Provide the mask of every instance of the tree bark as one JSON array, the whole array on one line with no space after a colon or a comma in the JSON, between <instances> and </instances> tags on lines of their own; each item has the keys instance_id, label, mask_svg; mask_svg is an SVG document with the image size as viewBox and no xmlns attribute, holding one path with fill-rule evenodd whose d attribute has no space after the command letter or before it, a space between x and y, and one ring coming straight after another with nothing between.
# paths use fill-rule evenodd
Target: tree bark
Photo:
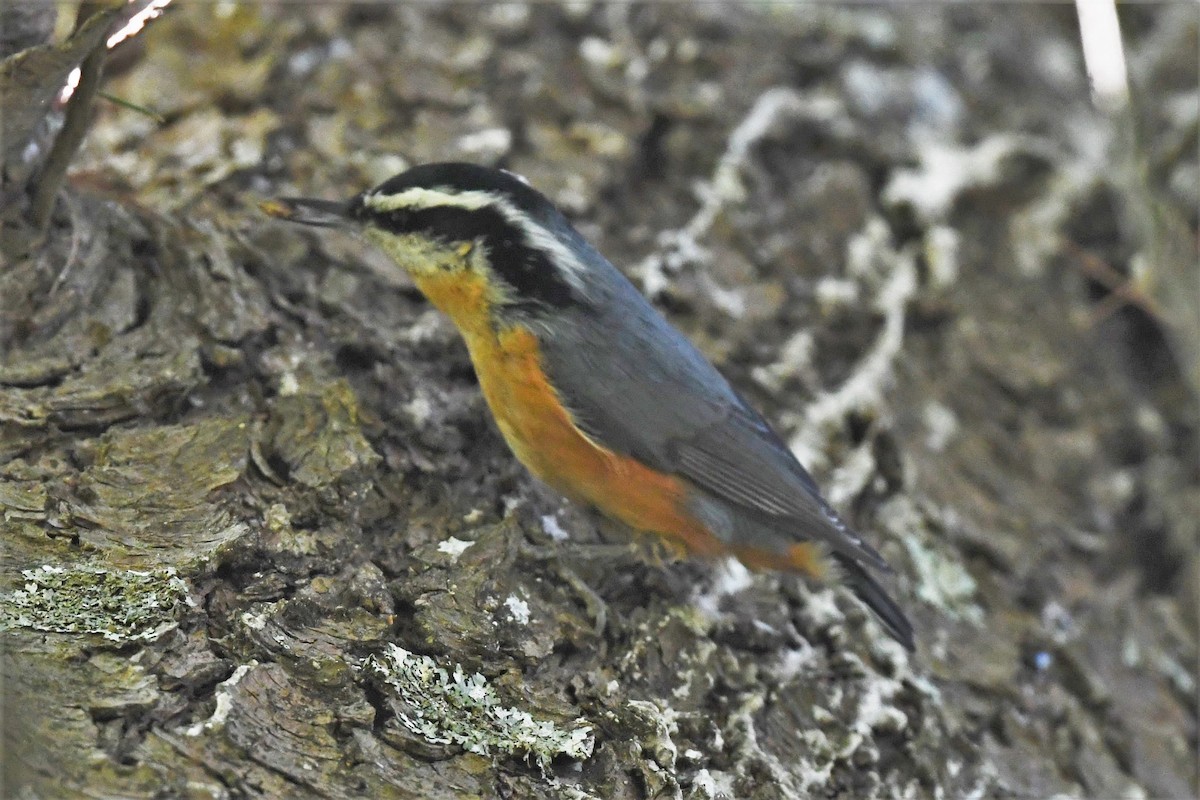
<instances>
[{"instance_id":1,"label":"tree bark","mask_svg":"<svg viewBox=\"0 0 1200 800\"><path fill-rule=\"evenodd\" d=\"M1107 117L1091 108L1072 19L1065 8L674 5L182 5L144 31L145 55L104 88L164 115L166 124L102 103L40 244L30 210L53 104L19 122L28 147L5 147L4 269L0 270L0 499L5 797L539 797L656 798L1196 796L1197 532L1200 509L1193 315L1179 297L1196 291L1196 13L1187 7L1122 8L1135 94L1126 115ZM412 163L462 159L512 168L548 194L776 424L836 504L896 567L888 587L916 624L919 650L906 655L843 590L699 561L659 564L597 545L627 536L534 484L488 421L462 343L385 259L359 240L287 227L259 214L256 202L274 195L350 196ZM6 61L4 92L44 93L92 49L59 45L34 84L16 86L22 50Z\"/></svg>"}]
</instances>

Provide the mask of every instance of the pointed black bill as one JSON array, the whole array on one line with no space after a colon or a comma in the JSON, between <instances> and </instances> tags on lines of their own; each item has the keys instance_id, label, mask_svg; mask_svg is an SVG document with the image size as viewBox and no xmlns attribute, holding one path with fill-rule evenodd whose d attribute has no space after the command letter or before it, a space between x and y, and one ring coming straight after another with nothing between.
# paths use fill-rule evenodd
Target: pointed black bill
<instances>
[{"instance_id":1,"label":"pointed black bill","mask_svg":"<svg viewBox=\"0 0 1200 800\"><path fill-rule=\"evenodd\" d=\"M352 227L355 223L350 214L350 201L331 201L308 198L277 198L260 203L260 209L269 216L301 224L322 227Z\"/></svg>"}]
</instances>

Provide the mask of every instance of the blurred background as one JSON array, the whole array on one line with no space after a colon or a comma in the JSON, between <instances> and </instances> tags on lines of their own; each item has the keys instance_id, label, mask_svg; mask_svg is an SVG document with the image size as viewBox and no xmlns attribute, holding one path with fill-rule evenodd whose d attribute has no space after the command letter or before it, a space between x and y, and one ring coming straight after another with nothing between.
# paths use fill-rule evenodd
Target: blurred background
<instances>
[{"instance_id":1,"label":"blurred background","mask_svg":"<svg viewBox=\"0 0 1200 800\"><path fill-rule=\"evenodd\" d=\"M1200 348L1199 9L1192 3L1063 5L271 3L139 3L25 4L0 10L4 125L0 290L0 501L4 541L6 795L16 796L777 797L1191 797L1196 795ZM588 558L585 547L608 537L590 516L533 484L492 429L458 338L384 258L347 236L294 230L263 217L256 204L277 194L346 198L417 163L466 160L515 170L547 194L768 416L839 507L897 567L889 587L915 620L920 650L907 657L841 591L721 565ZM440 700L447 687L378 676L364 666L389 643L481 676L502 700L554 728L532 744Z\"/></svg>"}]
</instances>

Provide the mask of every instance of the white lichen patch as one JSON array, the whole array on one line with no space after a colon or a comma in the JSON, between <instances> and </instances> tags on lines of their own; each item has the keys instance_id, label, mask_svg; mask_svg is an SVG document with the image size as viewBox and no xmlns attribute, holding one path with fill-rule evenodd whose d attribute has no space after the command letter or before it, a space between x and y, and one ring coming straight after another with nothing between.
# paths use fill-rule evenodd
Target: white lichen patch
<instances>
[{"instance_id":1,"label":"white lichen patch","mask_svg":"<svg viewBox=\"0 0 1200 800\"><path fill-rule=\"evenodd\" d=\"M907 305L918 289L916 268L912 252L898 252L892 248L888 228L881 219L874 218L847 245L847 270L866 284L879 283L871 303L884 317L884 324L875 341L842 385L819 395L805 412L803 424L788 444L801 462L818 471L826 466L829 441L848 415L854 412L877 411L882 408L886 389L892 379L894 366L903 346Z\"/></svg>"},{"instance_id":2,"label":"white lichen patch","mask_svg":"<svg viewBox=\"0 0 1200 800\"><path fill-rule=\"evenodd\" d=\"M891 206L908 204L923 221L932 223L945 219L950 213L957 198L967 189L992 186L1004 178L1007 162L1021 153L1040 154L1043 147L1033 140L1007 135L997 135L989 138L972 147L931 143L922 150L920 168L897 171L883 193L884 203Z\"/></svg>"},{"instance_id":3,"label":"white lichen patch","mask_svg":"<svg viewBox=\"0 0 1200 800\"><path fill-rule=\"evenodd\" d=\"M853 726L855 732L865 737L875 731L888 732L901 732L908 726L908 716L895 706L894 702L902 687L902 683L898 680L878 677L872 677L866 681L865 690L861 696Z\"/></svg>"},{"instance_id":4,"label":"white lichen patch","mask_svg":"<svg viewBox=\"0 0 1200 800\"><path fill-rule=\"evenodd\" d=\"M779 120L807 115L818 116L828 109L828 103L822 103L820 98L804 97L787 86L770 87L758 97L749 111L729 135L726 147L710 179L695 188L701 206L682 228L662 232L658 237L659 251L649 256L632 270L641 281L643 291L653 299L670 285L670 275L681 270L684 265L703 263L709 256L709 250L702 244L722 212L745 201L748 193L741 177L741 171L749 159L755 144L770 132ZM595 59L606 56L593 45Z\"/></svg>"},{"instance_id":5,"label":"white lichen patch","mask_svg":"<svg viewBox=\"0 0 1200 800\"><path fill-rule=\"evenodd\" d=\"M821 310L826 313L830 313L836 309L853 305L860 299L860 286L856 281L830 276L824 276L816 281L814 288L814 295Z\"/></svg>"},{"instance_id":6,"label":"white lichen patch","mask_svg":"<svg viewBox=\"0 0 1200 800\"><path fill-rule=\"evenodd\" d=\"M982 623L983 611L973 601L977 588L976 580L959 564L907 537L903 542L918 577L917 596L926 602L953 616L978 623Z\"/></svg>"},{"instance_id":7,"label":"white lichen patch","mask_svg":"<svg viewBox=\"0 0 1200 800\"><path fill-rule=\"evenodd\" d=\"M479 673L466 674L458 663L448 670L429 657L415 654L391 644L384 656L372 656L363 667L378 674L399 696L409 711L398 715L399 722L412 732L435 744L456 744L471 752L487 756L497 754L518 755L545 769L553 758L562 755L579 760L590 758L595 744L591 726L582 718L576 719L571 727L562 727L552 721L537 719L524 710L503 705L495 691Z\"/></svg>"},{"instance_id":8,"label":"white lichen patch","mask_svg":"<svg viewBox=\"0 0 1200 800\"><path fill-rule=\"evenodd\" d=\"M926 430L925 444L927 448L934 452L942 452L959 431L959 426L957 416L952 409L934 400L927 403L923 410L923 420Z\"/></svg>"},{"instance_id":9,"label":"white lichen patch","mask_svg":"<svg viewBox=\"0 0 1200 800\"><path fill-rule=\"evenodd\" d=\"M959 268L961 237L955 229L945 225L934 225L927 232L924 240L926 261L928 268L930 284L936 288L944 288L950 286L957 280Z\"/></svg>"},{"instance_id":10,"label":"white lichen patch","mask_svg":"<svg viewBox=\"0 0 1200 800\"><path fill-rule=\"evenodd\" d=\"M238 666L230 677L216 686L215 698L216 704L213 714L206 720L200 721L186 729L185 733L189 736L197 736L205 731L219 728L223 726L233 706L232 690L252 668L258 666L258 662L253 659L250 663Z\"/></svg>"},{"instance_id":11,"label":"white lichen patch","mask_svg":"<svg viewBox=\"0 0 1200 800\"><path fill-rule=\"evenodd\" d=\"M543 529L548 536L555 541L566 541L569 537L569 533L564 529L555 515L544 515L541 519Z\"/></svg>"},{"instance_id":12,"label":"white lichen patch","mask_svg":"<svg viewBox=\"0 0 1200 800\"><path fill-rule=\"evenodd\" d=\"M457 141L457 147L465 153L476 155L496 156L505 154L511 149L513 139L512 132L506 128L494 127L461 136Z\"/></svg>"},{"instance_id":13,"label":"white lichen patch","mask_svg":"<svg viewBox=\"0 0 1200 800\"><path fill-rule=\"evenodd\" d=\"M463 540L452 536L437 545L437 551L449 555L455 560L467 549L475 544L475 541Z\"/></svg>"},{"instance_id":14,"label":"white lichen patch","mask_svg":"<svg viewBox=\"0 0 1200 800\"><path fill-rule=\"evenodd\" d=\"M504 603L512 620L518 624L523 625L527 625L530 620L530 610L527 602L514 594L507 597Z\"/></svg>"},{"instance_id":15,"label":"white lichen patch","mask_svg":"<svg viewBox=\"0 0 1200 800\"><path fill-rule=\"evenodd\" d=\"M778 361L765 366L756 367L751 370L751 378L768 390L774 392L781 392L788 381L797 378L810 385L818 385L819 376L815 368L814 359L816 348L814 334L808 330L800 330L793 334L780 349Z\"/></svg>"},{"instance_id":16,"label":"white lichen patch","mask_svg":"<svg viewBox=\"0 0 1200 800\"><path fill-rule=\"evenodd\" d=\"M978 588L976 582L960 561L950 558L932 547L920 532L928 530L928 523L923 512L908 497L898 496L887 500L879 510L879 518L885 530L896 540L903 544L912 567L909 573L913 578L917 596L924 601L957 618L978 624L982 622L983 612L974 600Z\"/></svg>"},{"instance_id":17,"label":"white lichen patch","mask_svg":"<svg viewBox=\"0 0 1200 800\"><path fill-rule=\"evenodd\" d=\"M115 569L96 565L87 565L67 567L45 565L21 571L25 581L23 587L0 597L0 629L23 628L50 632L80 634L98 634L113 642L153 641L176 625L176 610L187 601L188 589L172 568L143 571Z\"/></svg>"},{"instance_id":18,"label":"white lichen patch","mask_svg":"<svg viewBox=\"0 0 1200 800\"><path fill-rule=\"evenodd\" d=\"M280 396L296 396L299 392L300 386L298 378L294 372L289 371L282 374L279 379L278 392Z\"/></svg>"},{"instance_id":19,"label":"white lichen patch","mask_svg":"<svg viewBox=\"0 0 1200 800\"><path fill-rule=\"evenodd\" d=\"M769 669L775 680L782 685L795 680L798 676L812 672L819 667L819 660L817 650L805 640L801 640L799 647L782 651L779 655L776 664Z\"/></svg>"},{"instance_id":20,"label":"white lichen patch","mask_svg":"<svg viewBox=\"0 0 1200 800\"><path fill-rule=\"evenodd\" d=\"M734 558L727 558L717 563L713 573L713 582L708 590L696 595L693 600L694 606L706 620L715 621L721 617L720 604L723 598L739 593L753 584L753 577L747 568Z\"/></svg>"},{"instance_id":21,"label":"white lichen patch","mask_svg":"<svg viewBox=\"0 0 1200 800\"><path fill-rule=\"evenodd\" d=\"M816 630L821 630L842 624L845 620L844 615L836 602L834 589L830 588L824 588L808 592L805 596L803 614L807 622Z\"/></svg>"},{"instance_id":22,"label":"white lichen patch","mask_svg":"<svg viewBox=\"0 0 1200 800\"><path fill-rule=\"evenodd\" d=\"M757 763L762 771L764 783L768 779L779 787L780 796L791 797L809 797L814 787L820 787L828 785L833 766L832 760L826 760L820 765L806 757L798 760L790 760L786 765L769 749L760 745L758 732L755 726L755 718L762 710L764 703L763 695L755 693L745 697L739 706L733 710L726 727L729 738L730 755L739 763ZM808 739L810 734L825 738L819 730L800 732L799 737L810 745L809 751L817 749Z\"/></svg>"},{"instance_id":23,"label":"white lichen patch","mask_svg":"<svg viewBox=\"0 0 1200 800\"><path fill-rule=\"evenodd\" d=\"M607 69L616 65L622 60L618 48L611 43L597 37L589 36L582 40L579 47L579 53L583 60L589 64Z\"/></svg>"},{"instance_id":24,"label":"white lichen patch","mask_svg":"<svg viewBox=\"0 0 1200 800\"><path fill-rule=\"evenodd\" d=\"M240 618L243 624L248 628L255 631L260 631L264 629L268 621L268 615L264 613L256 614L249 612L244 612Z\"/></svg>"},{"instance_id":25,"label":"white lichen patch","mask_svg":"<svg viewBox=\"0 0 1200 800\"><path fill-rule=\"evenodd\" d=\"M432 417L434 412L434 405L430 397L425 393L418 391L414 397L403 405L404 410L413 422L420 428L425 426Z\"/></svg>"},{"instance_id":26,"label":"white lichen patch","mask_svg":"<svg viewBox=\"0 0 1200 800\"><path fill-rule=\"evenodd\" d=\"M834 508L850 504L878 475L878 467L869 439L851 451L846 456L831 473L825 484L825 497Z\"/></svg>"}]
</instances>

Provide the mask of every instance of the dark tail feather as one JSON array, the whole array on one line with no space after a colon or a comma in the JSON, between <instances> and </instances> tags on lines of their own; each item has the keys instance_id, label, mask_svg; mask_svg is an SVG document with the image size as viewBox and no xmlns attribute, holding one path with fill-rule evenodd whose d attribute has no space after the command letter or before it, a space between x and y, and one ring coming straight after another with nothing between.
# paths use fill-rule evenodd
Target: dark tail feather
<instances>
[{"instance_id":1,"label":"dark tail feather","mask_svg":"<svg viewBox=\"0 0 1200 800\"><path fill-rule=\"evenodd\" d=\"M834 557L838 562L843 578L862 602L872 610L888 634L910 651L915 651L914 634L912 626L899 606L889 597L881 586L862 566L850 559L835 553Z\"/></svg>"}]
</instances>

